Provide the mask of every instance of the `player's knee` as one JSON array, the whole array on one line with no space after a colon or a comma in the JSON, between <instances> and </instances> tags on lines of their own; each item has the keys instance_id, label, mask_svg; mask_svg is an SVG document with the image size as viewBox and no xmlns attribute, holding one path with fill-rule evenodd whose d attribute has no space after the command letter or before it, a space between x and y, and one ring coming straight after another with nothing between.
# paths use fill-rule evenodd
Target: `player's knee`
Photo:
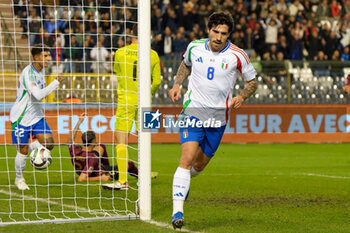
<instances>
[{"instance_id":1,"label":"player's knee","mask_svg":"<svg viewBox=\"0 0 350 233\"><path fill-rule=\"evenodd\" d=\"M24 155L27 155L28 151L28 146L26 145L24 146L19 146L19 152Z\"/></svg>"}]
</instances>

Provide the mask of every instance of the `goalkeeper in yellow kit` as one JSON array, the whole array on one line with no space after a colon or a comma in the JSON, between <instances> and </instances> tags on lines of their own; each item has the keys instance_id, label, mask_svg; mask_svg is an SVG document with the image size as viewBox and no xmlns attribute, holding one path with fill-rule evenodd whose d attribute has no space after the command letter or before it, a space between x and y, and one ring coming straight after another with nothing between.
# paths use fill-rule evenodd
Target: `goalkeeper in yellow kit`
<instances>
[{"instance_id":1,"label":"goalkeeper in yellow kit","mask_svg":"<svg viewBox=\"0 0 350 233\"><path fill-rule=\"evenodd\" d=\"M116 73L118 81L118 105L116 113L115 128L115 136L117 155L117 163L119 171L119 180L111 184L103 184L104 188L120 190L127 190L129 186L127 178L128 164L128 152L127 148L129 131L130 133L134 120L137 127L138 111L138 79L143 77L138 77L138 51L137 28L136 24L131 32L133 36L131 44L121 48L116 51L114 61L114 72ZM161 82L160 76L161 74L159 57L156 51L151 50L151 77L152 81L151 92L152 96L155 94L159 87Z\"/></svg>"}]
</instances>

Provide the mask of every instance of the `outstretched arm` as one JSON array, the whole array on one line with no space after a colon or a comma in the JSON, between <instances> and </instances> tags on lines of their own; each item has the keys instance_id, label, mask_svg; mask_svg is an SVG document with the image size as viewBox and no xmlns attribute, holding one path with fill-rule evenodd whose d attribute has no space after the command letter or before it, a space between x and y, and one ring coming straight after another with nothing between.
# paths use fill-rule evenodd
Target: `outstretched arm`
<instances>
[{"instance_id":1,"label":"outstretched arm","mask_svg":"<svg viewBox=\"0 0 350 233\"><path fill-rule=\"evenodd\" d=\"M74 143L75 138L78 131L78 129L80 125L83 121L84 119L87 115L86 113L82 113L79 118L79 120L73 131L74 132L69 134L69 138L67 143L70 144Z\"/></svg>"},{"instance_id":2,"label":"outstretched arm","mask_svg":"<svg viewBox=\"0 0 350 233\"><path fill-rule=\"evenodd\" d=\"M181 93L180 86L186 78L190 75L191 71L191 68L185 65L184 61L182 61L176 75L175 81L173 87L169 92L169 96L173 103L179 99Z\"/></svg>"},{"instance_id":3,"label":"outstretched arm","mask_svg":"<svg viewBox=\"0 0 350 233\"><path fill-rule=\"evenodd\" d=\"M90 177L89 178L87 174L82 172L78 178L78 182L91 181L108 181L113 179L109 176L110 175L104 174L100 176Z\"/></svg>"},{"instance_id":4,"label":"outstretched arm","mask_svg":"<svg viewBox=\"0 0 350 233\"><path fill-rule=\"evenodd\" d=\"M257 88L257 83L255 79L248 81L245 86L243 90L241 91L239 95L233 98L232 98L231 102L230 107L232 107L236 109L240 107L242 105L243 101L250 97L256 90Z\"/></svg>"}]
</instances>

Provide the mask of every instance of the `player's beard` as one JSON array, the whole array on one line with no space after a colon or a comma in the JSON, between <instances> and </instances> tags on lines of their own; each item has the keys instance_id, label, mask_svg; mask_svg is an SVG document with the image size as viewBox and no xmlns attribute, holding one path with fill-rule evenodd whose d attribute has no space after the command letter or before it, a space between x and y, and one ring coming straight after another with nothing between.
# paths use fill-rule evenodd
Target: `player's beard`
<instances>
[{"instance_id":1,"label":"player's beard","mask_svg":"<svg viewBox=\"0 0 350 233\"><path fill-rule=\"evenodd\" d=\"M222 49L224 45L223 46L223 42L219 41L212 41L211 44L211 46L214 52L218 52Z\"/></svg>"}]
</instances>

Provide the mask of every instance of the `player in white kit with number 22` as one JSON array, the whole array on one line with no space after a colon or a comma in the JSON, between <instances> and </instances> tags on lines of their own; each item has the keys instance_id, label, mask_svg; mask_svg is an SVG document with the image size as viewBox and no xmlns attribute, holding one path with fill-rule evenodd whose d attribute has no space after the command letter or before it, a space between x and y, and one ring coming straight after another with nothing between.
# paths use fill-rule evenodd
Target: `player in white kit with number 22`
<instances>
[{"instance_id":1,"label":"player in white kit with number 22","mask_svg":"<svg viewBox=\"0 0 350 233\"><path fill-rule=\"evenodd\" d=\"M54 141L51 130L46 120L42 111L42 100L58 87L60 82L64 80L63 76L58 77L58 78L45 87L45 69L51 59L50 48L42 44L35 44L31 49L31 53L34 61L29 65L25 67L20 75L18 84L16 100L10 112L11 130L12 140L13 144L17 145L17 154L15 158L15 165L16 175L15 184L19 190L28 190L29 186L27 185L23 176L26 163L26 155L33 150L43 145L48 149L52 150L54 145ZM37 140L29 144L29 138L34 135Z\"/></svg>"},{"instance_id":2,"label":"player in white kit with number 22","mask_svg":"<svg viewBox=\"0 0 350 233\"><path fill-rule=\"evenodd\" d=\"M188 46L182 62L178 70L173 88L169 92L169 96L173 102L178 100L181 93L180 86L186 77L190 76L188 89L184 97L183 108L182 113L185 119L195 122L202 122L211 119L221 124L210 125L209 127L204 124L197 124L193 127L188 125L180 129L180 140L182 151L180 162L173 179L173 206L172 223L174 228L181 228L184 224L183 206L189 191L191 177L195 177L203 170L215 153L219 145L224 132L229 115L229 111L231 107L236 109L240 107L243 101L248 98L255 92L257 85L255 80L256 72L251 64L247 55L244 51L228 41L228 38L233 29L233 20L230 14L222 13L213 13L208 20L208 32L209 38L191 42ZM233 88L236 81L240 73L246 82L244 89L236 96L232 98Z\"/></svg>"}]
</instances>

